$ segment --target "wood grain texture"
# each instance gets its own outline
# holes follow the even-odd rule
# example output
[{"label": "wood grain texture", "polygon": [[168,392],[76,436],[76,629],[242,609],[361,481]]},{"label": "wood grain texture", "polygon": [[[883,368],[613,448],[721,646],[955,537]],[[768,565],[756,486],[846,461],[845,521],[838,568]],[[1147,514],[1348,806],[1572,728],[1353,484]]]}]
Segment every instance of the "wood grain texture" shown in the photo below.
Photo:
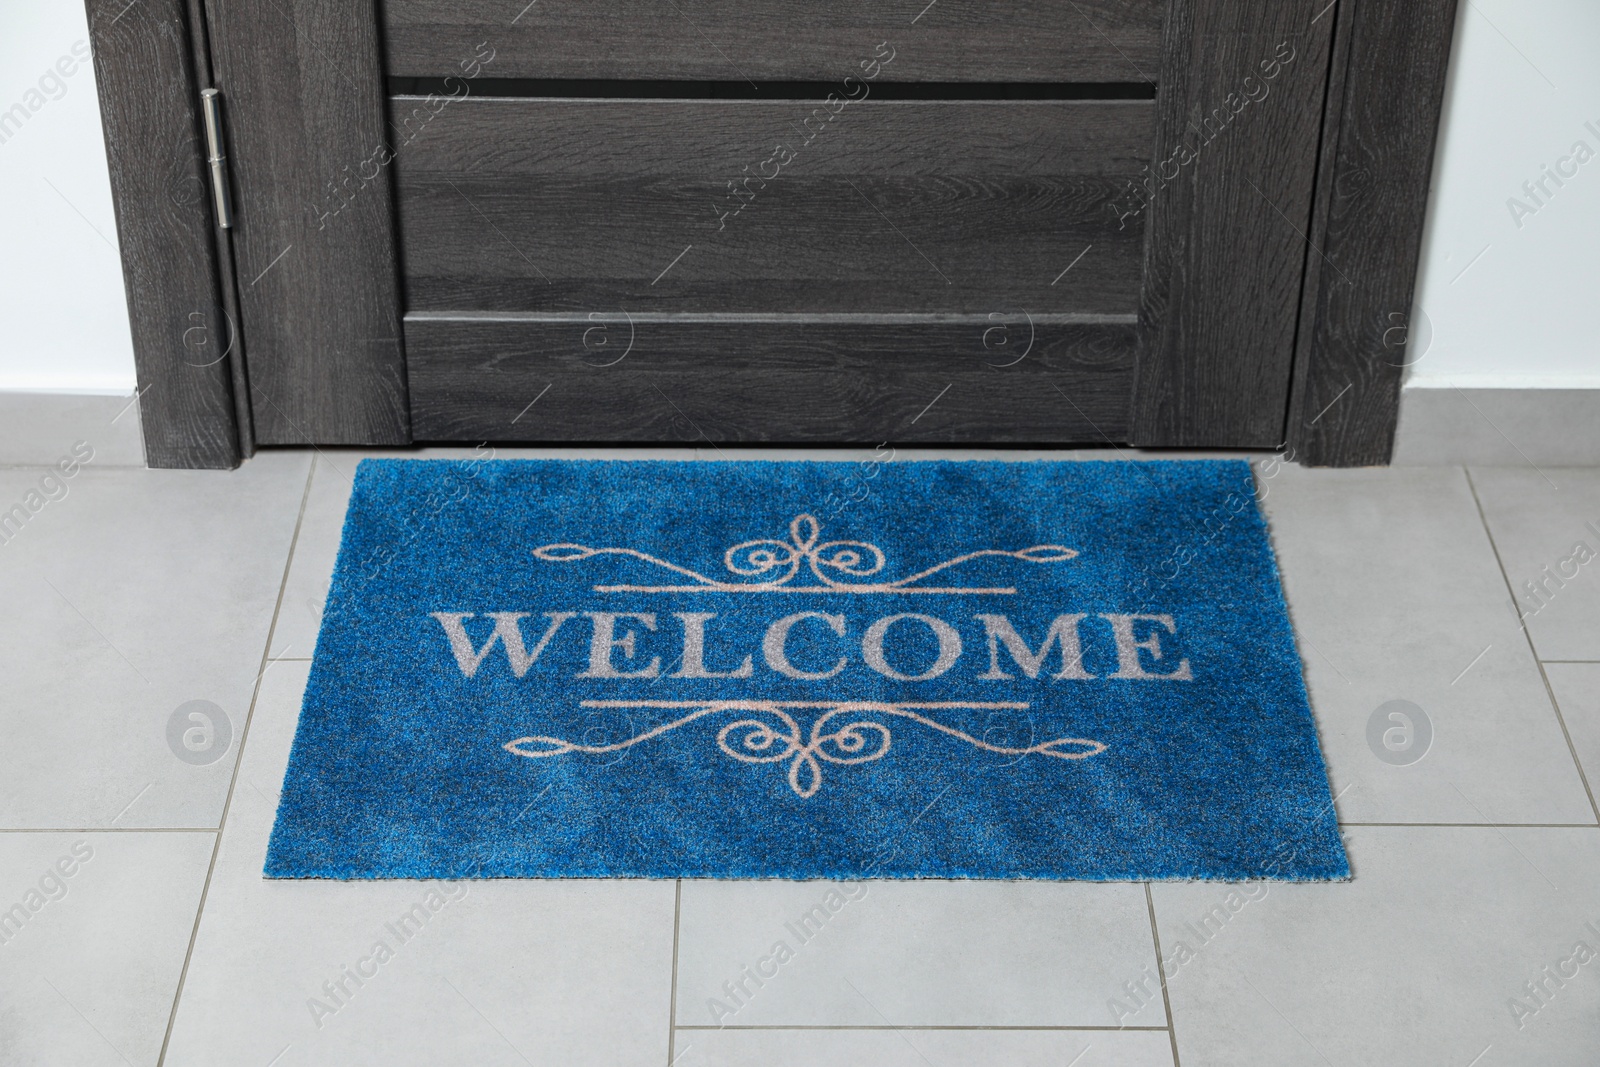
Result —
[{"label": "wood grain texture", "polygon": [[1328,0],[1176,0],[1166,31],[1154,157],[1145,193],[1128,198],[1128,208],[1149,216],[1141,352],[1134,402],[1134,443],[1151,446],[1272,447],[1282,443],[1326,81],[1333,16]]},{"label": "wood grain texture", "polygon": [[383,4],[387,70],[394,75],[432,77],[455,74],[481,41],[494,47],[493,75],[500,77],[638,79],[837,80],[856,73],[879,42],[889,41],[896,55],[882,76],[892,80],[951,81],[1151,81],[1156,73],[1165,0],[1016,0],[1000,6],[980,0],[943,0],[890,7],[851,0],[535,0],[388,0]]},{"label": "wood grain texture", "polygon": [[[235,425],[242,459],[247,460],[255,454],[254,428],[249,395],[247,360],[237,296],[238,292],[231,231],[223,227],[216,211],[213,193],[212,243],[215,254],[222,313],[226,324],[224,342],[230,374],[235,416]],[[185,0],[190,53],[196,85],[202,90],[212,87],[211,53],[203,0]],[[204,111],[202,106],[200,124],[204,132]]]},{"label": "wood grain texture", "polygon": [[1421,356],[1407,347],[1414,285],[1457,5],[1455,0],[1424,0],[1403,4],[1363,0],[1341,0],[1339,15],[1340,51],[1348,54],[1348,67],[1335,66],[1312,240],[1318,250],[1309,263],[1288,438],[1291,454],[1306,465],[1356,466],[1387,463],[1391,458],[1404,365]]},{"label": "wood grain texture", "polygon": [[86,0],[123,268],[140,396],[140,414],[148,466],[162,468],[231,468],[240,460],[230,370],[224,353],[228,331],[222,314],[212,239],[211,209],[196,111],[197,98],[182,0],[146,0],[133,9],[123,0]]},{"label": "wood grain texture", "polygon": [[389,140],[378,60],[377,17],[372,0],[335,4],[312,0],[239,0],[209,6],[215,79],[227,102],[236,202],[234,240],[244,329],[249,339],[249,378],[257,442],[263,444],[401,444],[410,441],[387,158]]},{"label": "wood grain texture", "polygon": [[733,312],[1136,312],[1141,275],[1142,225],[1121,225],[1109,205],[1149,153],[1154,105],[1141,101],[894,102],[850,104],[832,118],[818,102],[460,99],[430,115],[421,98],[398,97],[393,113],[415,130],[399,149],[396,171],[407,308],[414,310],[675,310]]},{"label": "wood grain texture", "polygon": [[1110,443],[1124,438],[1136,332],[1133,320],[1088,323],[1021,316],[712,316],[619,314],[460,317],[409,314],[405,324],[412,382],[413,422],[418,439],[562,442],[849,443]]}]

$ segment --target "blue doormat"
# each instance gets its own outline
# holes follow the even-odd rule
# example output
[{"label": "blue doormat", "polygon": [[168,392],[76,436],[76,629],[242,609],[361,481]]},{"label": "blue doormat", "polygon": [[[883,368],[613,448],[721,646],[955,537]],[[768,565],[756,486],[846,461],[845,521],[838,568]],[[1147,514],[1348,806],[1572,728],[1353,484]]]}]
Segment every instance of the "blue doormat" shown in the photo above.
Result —
[{"label": "blue doormat", "polygon": [[365,461],[360,465],[267,858],[268,877],[383,878],[532,877],[1219,879],[1337,880],[1350,875],[1252,470],[1245,462],[912,462],[870,463],[471,461]]}]

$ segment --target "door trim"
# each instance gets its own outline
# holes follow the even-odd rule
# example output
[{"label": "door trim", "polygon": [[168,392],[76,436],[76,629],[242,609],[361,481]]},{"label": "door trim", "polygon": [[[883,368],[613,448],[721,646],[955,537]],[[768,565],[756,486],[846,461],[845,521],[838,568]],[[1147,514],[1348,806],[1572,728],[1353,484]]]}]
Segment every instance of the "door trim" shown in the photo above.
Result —
[{"label": "door trim", "polygon": [[1341,0],[1313,219],[1285,447],[1286,453],[1308,467],[1386,465],[1392,458],[1414,292],[1458,0]]},{"label": "door trim", "polygon": [[86,0],[132,337],[146,461],[150,467],[227,469],[238,465],[243,454],[233,379],[232,332],[224,312],[198,112],[198,96],[184,0],[148,0],[128,8],[124,0]]}]

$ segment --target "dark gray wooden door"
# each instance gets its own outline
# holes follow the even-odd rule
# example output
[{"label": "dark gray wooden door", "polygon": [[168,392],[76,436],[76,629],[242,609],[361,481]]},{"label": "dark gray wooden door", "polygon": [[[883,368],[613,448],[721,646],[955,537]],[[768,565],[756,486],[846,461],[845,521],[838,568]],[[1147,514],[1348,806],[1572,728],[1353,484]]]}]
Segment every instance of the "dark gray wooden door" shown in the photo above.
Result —
[{"label": "dark gray wooden door", "polygon": [[916,0],[910,4],[817,0],[398,0],[328,5],[307,0],[240,0],[208,9],[217,81],[229,103],[238,207],[235,239],[257,440],[272,443],[397,443],[405,440],[1032,443],[1274,447],[1283,441],[1334,22],[1328,0]]}]

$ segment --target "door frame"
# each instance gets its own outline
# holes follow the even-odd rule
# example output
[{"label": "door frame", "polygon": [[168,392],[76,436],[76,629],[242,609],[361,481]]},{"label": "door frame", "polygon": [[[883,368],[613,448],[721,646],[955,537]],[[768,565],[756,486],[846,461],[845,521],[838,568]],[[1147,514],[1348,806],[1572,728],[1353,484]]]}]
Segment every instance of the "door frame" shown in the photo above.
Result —
[{"label": "door frame", "polygon": [[[367,183],[351,205],[365,217],[317,234],[322,245],[278,276],[234,277],[234,233],[216,225],[198,93],[211,84],[212,35],[242,37],[200,0],[86,0],[128,299],[148,463],[153,467],[228,468],[252,453],[257,437],[268,443],[403,445],[411,441],[393,237],[392,187],[388,179]],[[1353,466],[1387,463],[1391,455],[1412,301],[1457,0],[1331,0],[1313,19],[1331,22],[1310,213],[1304,233],[1286,216],[1303,252],[1286,409],[1281,427],[1253,423],[1224,382],[1184,355],[1191,343],[1181,316],[1160,316],[1163,306],[1184,306],[1184,271],[1151,265],[1133,405],[1133,441],[1115,443],[1149,447],[1219,446],[1276,448],[1305,465]],[[375,0],[356,0],[333,9],[305,0],[256,5],[290,21],[300,39],[339,42],[338,86],[314,86],[293,57],[250,52],[270,83],[291,87],[273,107],[299,109],[293,116],[275,115],[312,152],[336,143],[385,144]],[[332,338],[329,348],[302,351],[272,378],[248,383],[236,293],[265,282],[339,297],[336,313],[298,326]],[[1229,203],[1239,176],[1216,172],[1197,188],[1191,170],[1181,198],[1154,198],[1147,229],[1219,227],[1203,210]],[[1188,109],[1218,94],[1198,65],[1185,72],[1164,68],[1155,167],[1182,138]],[[1226,38],[1255,0],[1170,0],[1166,33]],[[1205,441],[1173,413],[1176,405],[1208,410]],[[1247,344],[1249,322],[1242,315],[1233,331]],[[257,33],[238,49],[279,38]],[[252,415],[247,393],[266,400]]]}]

